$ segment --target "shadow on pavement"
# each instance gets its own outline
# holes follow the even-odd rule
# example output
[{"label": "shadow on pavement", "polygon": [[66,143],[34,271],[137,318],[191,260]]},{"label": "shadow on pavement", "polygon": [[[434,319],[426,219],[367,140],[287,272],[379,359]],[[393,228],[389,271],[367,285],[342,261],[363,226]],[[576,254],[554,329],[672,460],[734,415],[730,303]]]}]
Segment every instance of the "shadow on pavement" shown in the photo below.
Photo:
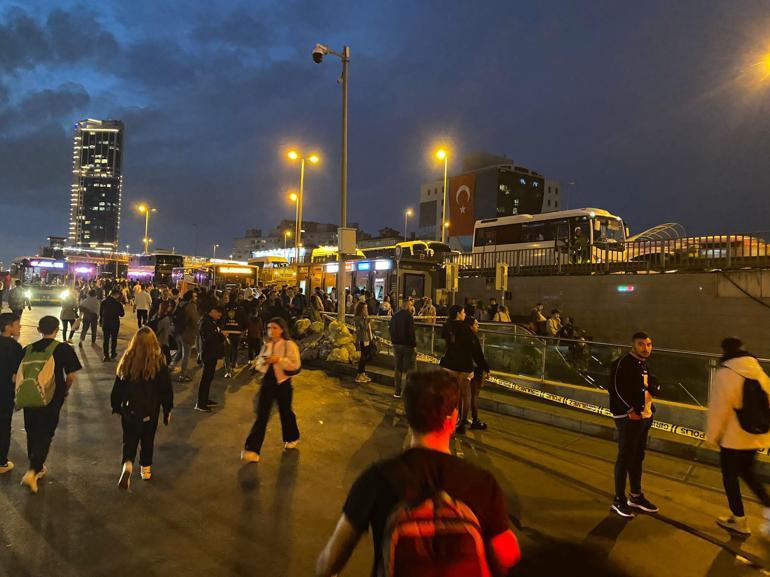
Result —
[{"label": "shadow on pavement", "polygon": [[606,517],[599,522],[585,537],[584,543],[591,546],[604,557],[608,558],[617,540],[627,525],[629,520],[620,517],[613,513],[608,513]]}]

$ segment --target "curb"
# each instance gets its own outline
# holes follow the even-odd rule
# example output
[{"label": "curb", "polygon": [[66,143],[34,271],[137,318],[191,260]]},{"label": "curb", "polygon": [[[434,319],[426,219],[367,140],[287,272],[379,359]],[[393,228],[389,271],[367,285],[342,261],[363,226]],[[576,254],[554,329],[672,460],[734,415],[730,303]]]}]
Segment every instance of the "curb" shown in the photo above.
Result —
[{"label": "curb", "polygon": [[[613,423],[601,423],[594,420],[585,418],[586,414],[567,407],[556,407],[544,401],[534,401],[530,397],[526,406],[516,404],[515,400],[524,396],[505,389],[506,396],[510,396],[512,403],[484,397],[483,390],[479,400],[479,407],[483,410],[555,427],[610,441],[616,440],[616,430]],[[669,438],[652,428],[649,436],[647,448],[651,450],[678,458],[712,466],[719,468],[719,452],[706,446],[702,441],[686,443]],[[355,365],[317,360],[307,362],[307,365],[341,376],[355,376],[357,370]],[[770,460],[758,459],[755,464],[755,472],[764,482],[770,482]],[[392,376],[378,371],[367,372],[374,383],[386,386],[392,386]],[[487,383],[488,390],[502,390],[493,384]],[[384,369],[372,361],[371,366]],[[542,409],[532,405],[543,405]]]}]

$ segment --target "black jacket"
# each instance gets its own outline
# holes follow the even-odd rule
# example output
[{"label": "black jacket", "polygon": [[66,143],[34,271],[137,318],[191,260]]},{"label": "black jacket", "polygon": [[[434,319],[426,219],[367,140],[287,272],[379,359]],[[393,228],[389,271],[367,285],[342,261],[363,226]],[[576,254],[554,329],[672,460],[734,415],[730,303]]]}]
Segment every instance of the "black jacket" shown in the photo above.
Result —
[{"label": "black jacket", "polygon": [[474,350],[473,355],[476,365],[474,369],[474,378],[482,378],[483,374],[492,371],[483,353],[483,349],[481,348],[481,344],[477,334],[471,331],[473,346]]},{"label": "black jacket", "polygon": [[[660,392],[660,386],[655,377],[649,374],[646,361],[636,358],[629,352],[614,361],[611,367],[609,387],[610,410],[615,418],[626,418],[631,410],[640,415],[644,409],[645,401],[645,388],[654,396]],[[647,386],[645,387],[645,376],[647,376]]]},{"label": "black jacket", "polygon": [[173,408],[173,391],[169,373],[167,368],[164,364],[152,380],[129,381],[116,377],[111,395],[111,404],[113,413],[136,417],[142,420],[146,417],[157,418],[161,407],[167,416]]},{"label": "black jacket", "polygon": [[[446,342],[446,351],[440,362],[440,366],[452,370],[470,373],[474,371],[474,361],[477,366],[486,366],[486,361],[483,356],[480,346],[474,346],[474,335],[470,327],[466,322],[457,320],[446,321],[442,329],[442,336]],[[477,344],[479,339],[475,339]]]},{"label": "black jacket", "polygon": [[203,360],[215,360],[224,357],[224,337],[217,323],[212,319],[210,315],[206,314],[200,319],[200,334],[202,346],[202,351],[201,356]]},{"label": "black jacket", "polygon": [[402,309],[393,315],[390,321],[389,326],[391,341],[394,345],[400,345],[416,347],[416,343],[414,319],[412,315],[408,310]]},{"label": "black jacket", "polygon": [[120,321],[120,317],[123,317],[125,313],[123,305],[121,303],[110,296],[109,296],[103,300],[100,306],[100,324],[105,327],[115,327],[119,325]]}]

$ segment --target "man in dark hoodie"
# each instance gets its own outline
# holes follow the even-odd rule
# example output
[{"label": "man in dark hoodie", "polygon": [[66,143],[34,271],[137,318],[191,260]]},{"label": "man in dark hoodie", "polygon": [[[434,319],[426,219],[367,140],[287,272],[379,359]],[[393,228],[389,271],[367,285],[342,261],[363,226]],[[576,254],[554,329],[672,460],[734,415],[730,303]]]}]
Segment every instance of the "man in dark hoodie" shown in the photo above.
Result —
[{"label": "man in dark hoodie", "polygon": [[[611,366],[609,390],[610,407],[618,432],[618,453],[615,466],[615,497],[611,509],[622,517],[634,517],[633,508],[649,513],[655,513],[659,508],[646,499],[641,489],[642,467],[649,431],[651,427],[654,410],[651,398],[660,391],[660,386],[654,376],[649,374],[647,360],[651,355],[653,347],[651,338],[645,332],[636,332],[632,338],[632,350],[619,358]],[[626,486],[627,478],[630,484],[630,495],[626,498]]]},{"label": "man in dark hoodie", "polygon": [[449,310],[448,319],[442,329],[442,336],[446,343],[446,351],[440,362],[441,367],[451,372],[457,381],[460,391],[459,408],[459,422],[455,433],[462,435],[466,432],[465,425],[469,412],[471,400],[471,393],[470,382],[473,376],[474,362],[479,366],[487,366],[480,347],[474,347],[474,336],[470,327],[465,321],[466,311],[459,305],[452,305]]},{"label": "man in dark hoodie", "polygon": [[120,318],[125,316],[124,308],[121,302],[121,292],[119,288],[113,288],[109,296],[102,301],[100,308],[99,321],[103,334],[103,352],[104,356],[103,360],[106,362],[116,358],[116,351],[118,335],[120,327]]}]

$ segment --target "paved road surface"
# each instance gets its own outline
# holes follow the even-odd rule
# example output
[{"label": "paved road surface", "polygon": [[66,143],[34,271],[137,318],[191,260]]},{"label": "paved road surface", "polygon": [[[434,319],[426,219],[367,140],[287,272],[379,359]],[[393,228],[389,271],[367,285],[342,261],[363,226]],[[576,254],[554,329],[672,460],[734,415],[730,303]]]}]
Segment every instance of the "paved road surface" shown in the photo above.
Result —
[{"label": "paved road surface", "polygon": [[[336,521],[347,490],[358,473],[372,461],[398,452],[407,439],[403,411],[382,387],[342,382],[319,371],[305,370],[295,380],[295,404],[303,439],[298,451],[282,452],[278,416],[272,420],[260,465],[242,465],[237,457],[253,417],[252,402],[257,385],[244,374],[226,381],[219,371],[212,395],[225,404],[210,416],[193,412],[195,385],[175,385],[177,406],[173,425],[158,432],[153,481],[141,482],[135,475],[130,493],[115,488],[120,466],[120,424],[110,413],[108,400],[115,363],[102,363],[100,351],[88,346],[80,352],[84,368],[67,402],[49,460],[50,474],[35,497],[17,486],[26,463],[23,448],[25,441],[20,414],[15,417],[11,456],[19,469],[0,478],[0,576],[112,577],[283,576],[311,575],[314,561]],[[465,458],[493,471],[503,486],[525,550],[533,542],[548,536],[595,544],[612,559],[624,562],[632,575],[655,577],[707,577],[763,575],[770,566],[768,542],[757,535],[745,541],[729,538],[712,520],[726,509],[717,470],[657,454],[647,457],[646,491],[661,507],[661,514],[625,522],[609,514],[614,444],[558,429],[496,415],[486,415],[490,431],[470,434],[454,446]],[[368,539],[359,546],[345,575],[367,575],[372,556]],[[23,344],[36,337],[32,327],[40,315],[52,311],[40,308],[24,315]],[[760,507],[753,501],[747,505],[755,527]],[[129,326],[125,322],[120,346],[124,348]]]}]

